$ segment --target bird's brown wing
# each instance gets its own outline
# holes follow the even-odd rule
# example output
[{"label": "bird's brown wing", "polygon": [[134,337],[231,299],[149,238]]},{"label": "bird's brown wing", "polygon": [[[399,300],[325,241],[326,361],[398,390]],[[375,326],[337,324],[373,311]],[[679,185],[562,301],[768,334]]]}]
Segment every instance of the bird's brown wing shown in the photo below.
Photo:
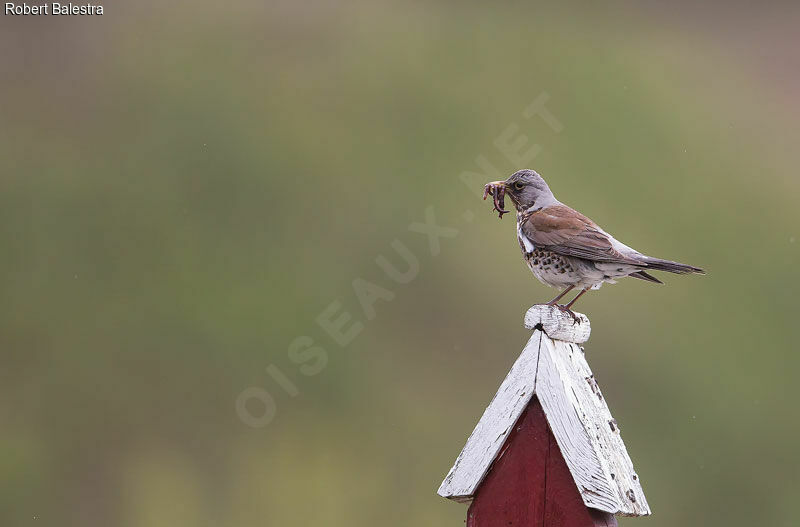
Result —
[{"label": "bird's brown wing", "polygon": [[556,205],[531,212],[521,223],[520,231],[538,248],[542,248],[560,254],[601,262],[641,265],[641,263],[622,254],[614,248],[608,236],[590,219],[576,211],[564,205]]}]

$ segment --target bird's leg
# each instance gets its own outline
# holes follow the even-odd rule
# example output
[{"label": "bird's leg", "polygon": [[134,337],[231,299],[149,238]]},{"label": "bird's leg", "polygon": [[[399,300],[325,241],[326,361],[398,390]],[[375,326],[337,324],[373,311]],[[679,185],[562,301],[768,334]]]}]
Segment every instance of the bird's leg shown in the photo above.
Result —
[{"label": "bird's leg", "polygon": [[544,305],[551,305],[551,306],[555,304],[570,291],[576,286],[572,285],[571,285],[563,291],[557,296],[553,299]]},{"label": "bird's leg", "polygon": [[582,291],[576,295],[575,296],[570,303],[565,306],[567,309],[571,308],[574,303],[581,297],[582,297],[585,292],[589,290],[588,286],[587,288]]},{"label": "bird's leg", "polygon": [[564,306],[568,309],[584,294],[588,291],[589,291],[589,288],[585,288],[571,301],[567,304]]},{"label": "bird's leg", "polygon": [[565,312],[572,316],[573,320],[573,324],[577,323],[580,324],[580,318],[570,309],[575,302],[584,294],[590,289],[586,288],[579,293],[567,304],[563,306],[557,305],[558,308],[564,312]]}]

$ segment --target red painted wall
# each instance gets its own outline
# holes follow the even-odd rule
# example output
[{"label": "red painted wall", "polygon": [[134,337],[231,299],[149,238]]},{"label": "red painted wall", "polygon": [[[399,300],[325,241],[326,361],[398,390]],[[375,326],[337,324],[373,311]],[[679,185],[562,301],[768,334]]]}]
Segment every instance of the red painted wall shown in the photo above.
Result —
[{"label": "red painted wall", "polygon": [[468,511],[467,527],[617,527],[615,516],[585,506],[549,427],[538,399],[534,398],[519,419],[481,485]]}]

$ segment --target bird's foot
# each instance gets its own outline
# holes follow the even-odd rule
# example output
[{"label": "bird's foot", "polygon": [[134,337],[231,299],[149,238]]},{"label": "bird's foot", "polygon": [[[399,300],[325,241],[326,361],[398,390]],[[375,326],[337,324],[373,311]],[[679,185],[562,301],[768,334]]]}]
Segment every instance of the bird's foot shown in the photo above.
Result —
[{"label": "bird's foot", "polygon": [[537,305],[541,305],[555,307],[561,311],[570,315],[573,319],[573,324],[581,324],[581,318],[568,308],[564,305],[559,304],[553,301],[547,303],[541,304],[535,304]]},{"label": "bird's foot", "polygon": [[568,314],[572,317],[573,321],[573,325],[577,324],[581,324],[581,319],[574,312],[564,305],[556,304],[553,305],[558,308],[561,311]]}]

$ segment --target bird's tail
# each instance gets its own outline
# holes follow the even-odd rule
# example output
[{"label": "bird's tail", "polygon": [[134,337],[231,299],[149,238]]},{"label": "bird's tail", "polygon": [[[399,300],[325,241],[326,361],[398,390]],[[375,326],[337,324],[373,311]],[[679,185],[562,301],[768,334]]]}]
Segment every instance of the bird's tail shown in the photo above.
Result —
[{"label": "bird's tail", "polygon": [[660,280],[655,277],[644,271],[638,271],[628,276],[659,284],[664,284]]},{"label": "bird's tail", "polygon": [[669,272],[677,274],[707,274],[703,269],[689,265],[667,260],[649,257],[645,257],[646,269],[651,269]]}]

